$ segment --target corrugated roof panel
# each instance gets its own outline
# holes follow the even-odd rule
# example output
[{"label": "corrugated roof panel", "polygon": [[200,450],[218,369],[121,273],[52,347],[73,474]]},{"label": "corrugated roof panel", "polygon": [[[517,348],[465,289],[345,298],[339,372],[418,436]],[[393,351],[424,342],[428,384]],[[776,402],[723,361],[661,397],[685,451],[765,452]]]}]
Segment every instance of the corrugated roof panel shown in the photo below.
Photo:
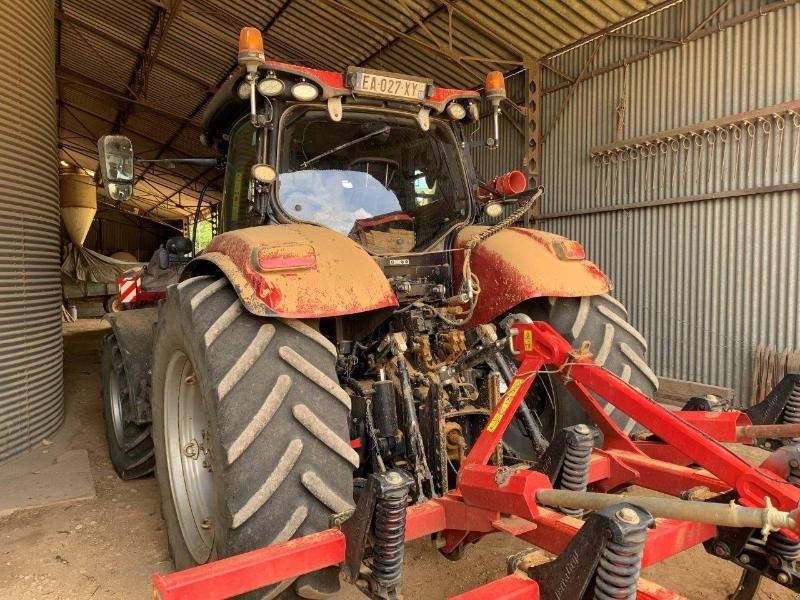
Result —
[{"label": "corrugated roof panel", "polygon": [[199,15],[189,13],[186,18],[180,15],[175,18],[166,39],[162,45],[159,56],[166,61],[192,71],[205,81],[216,84],[235,62],[238,49],[238,38],[239,28],[222,23],[218,23],[215,28],[216,34],[212,36],[198,27]]},{"label": "corrugated roof panel", "polygon": [[157,142],[164,143],[177,131],[180,123],[162,116],[143,110],[134,110],[127,119],[126,126],[129,131],[137,131],[150,137]]},{"label": "corrugated roof panel", "polygon": [[61,9],[66,15],[73,16],[93,27],[111,32],[117,37],[131,44],[141,47],[145,42],[153,19],[156,13],[156,7],[149,5],[145,2],[132,2],[125,0],[61,0]]},{"label": "corrugated roof panel", "polygon": [[82,89],[62,84],[60,87],[60,99],[76,107],[105,119],[113,121],[117,113],[117,105],[116,101],[109,102],[106,97],[87,95]]},{"label": "corrugated roof panel", "polygon": [[207,91],[189,83],[179,84],[179,78],[164,68],[156,65],[152,70],[150,75],[147,94],[149,103],[157,105],[174,114],[187,116],[191,115],[192,111],[208,96]]},{"label": "corrugated roof panel", "polygon": [[136,64],[139,56],[108,40],[88,32],[71,23],[62,23],[60,60],[63,67],[101,82],[110,87],[121,92],[126,91],[130,75]]}]

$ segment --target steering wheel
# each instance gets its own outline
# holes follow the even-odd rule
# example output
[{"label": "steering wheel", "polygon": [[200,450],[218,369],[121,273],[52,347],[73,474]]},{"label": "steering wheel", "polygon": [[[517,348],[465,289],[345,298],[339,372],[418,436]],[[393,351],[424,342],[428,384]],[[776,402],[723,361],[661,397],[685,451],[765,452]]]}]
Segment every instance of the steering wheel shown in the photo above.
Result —
[{"label": "steering wheel", "polygon": [[399,170],[399,164],[397,161],[383,157],[360,157],[351,161],[347,166],[347,170],[357,170],[362,171],[378,180],[387,189],[389,189],[394,177]]}]

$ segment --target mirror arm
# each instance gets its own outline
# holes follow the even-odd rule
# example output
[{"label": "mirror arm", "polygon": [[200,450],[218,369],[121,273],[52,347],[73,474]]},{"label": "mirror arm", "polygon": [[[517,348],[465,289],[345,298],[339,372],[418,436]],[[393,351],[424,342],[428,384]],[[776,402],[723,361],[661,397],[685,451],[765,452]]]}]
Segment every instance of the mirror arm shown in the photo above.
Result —
[{"label": "mirror arm", "polygon": [[141,165],[152,164],[185,164],[210,167],[217,167],[221,168],[225,166],[225,162],[224,159],[218,158],[196,157],[189,158],[175,158],[153,159],[141,159],[137,158],[134,160],[135,164]]}]

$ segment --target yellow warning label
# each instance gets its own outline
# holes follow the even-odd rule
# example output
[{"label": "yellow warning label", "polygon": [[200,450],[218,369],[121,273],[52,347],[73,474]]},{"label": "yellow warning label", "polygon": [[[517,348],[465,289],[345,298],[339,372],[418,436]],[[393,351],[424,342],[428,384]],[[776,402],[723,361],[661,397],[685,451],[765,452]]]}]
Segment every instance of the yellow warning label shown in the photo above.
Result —
[{"label": "yellow warning label", "polygon": [[515,379],[509,387],[504,395],[501,403],[489,422],[486,427],[486,430],[493,433],[499,425],[505,414],[512,403],[520,388],[522,386],[523,380],[519,379]]},{"label": "yellow warning label", "polygon": [[525,351],[533,351],[533,333],[529,330],[525,330],[523,333],[523,345]]}]

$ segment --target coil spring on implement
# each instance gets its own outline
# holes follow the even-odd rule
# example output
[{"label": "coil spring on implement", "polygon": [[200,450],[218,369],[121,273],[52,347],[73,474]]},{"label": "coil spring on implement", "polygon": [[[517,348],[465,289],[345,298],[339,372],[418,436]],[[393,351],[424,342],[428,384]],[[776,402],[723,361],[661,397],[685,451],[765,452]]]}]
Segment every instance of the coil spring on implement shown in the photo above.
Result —
[{"label": "coil spring on implement", "polygon": [[790,393],[785,405],[783,416],[783,423],[795,424],[800,423],[800,382],[797,382]]},{"label": "coil spring on implement", "polygon": [[[590,428],[582,423],[571,428],[575,435],[567,439],[565,454],[560,480],[560,487],[565,490],[586,492],[593,445],[593,437]],[[578,517],[582,516],[584,509],[574,509],[561,507],[560,511],[565,514]]]},{"label": "coil spring on implement", "polygon": [[[635,600],[641,567],[643,549],[647,538],[646,529],[643,527],[629,532],[620,544],[609,540],[603,550],[596,572],[594,596],[595,600]],[[634,511],[626,508],[617,513],[618,517],[624,514],[632,513],[638,519]]]},{"label": "coil spring on implement", "polygon": [[385,497],[377,500],[375,511],[373,557],[373,578],[385,586],[391,586],[399,582],[401,578],[404,549],[404,542],[406,522],[406,508],[409,496],[403,491],[402,496],[398,494],[389,494]]},{"label": "coil spring on implement", "polygon": [[766,549],[768,553],[778,556],[789,562],[796,562],[800,556],[800,541],[796,541],[789,538],[780,532],[774,531],[769,534],[766,544]]}]

